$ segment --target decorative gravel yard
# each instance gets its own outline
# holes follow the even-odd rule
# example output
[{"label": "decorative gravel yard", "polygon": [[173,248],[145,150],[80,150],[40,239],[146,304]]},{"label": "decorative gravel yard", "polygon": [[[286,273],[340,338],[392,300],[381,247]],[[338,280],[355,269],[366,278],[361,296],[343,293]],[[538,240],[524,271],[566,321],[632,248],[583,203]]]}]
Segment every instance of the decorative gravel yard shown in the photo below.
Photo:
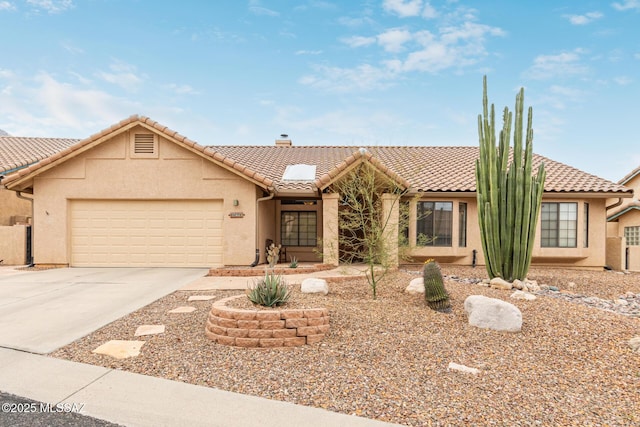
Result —
[{"label": "decorative gravel yard", "polygon": [[[484,269],[444,267],[443,274],[463,279],[445,281],[454,311],[448,315],[429,310],[421,296],[404,294],[403,290],[418,273],[400,270],[379,286],[375,302],[364,278],[330,284],[331,291],[328,296],[294,294],[291,308],[326,307],[330,315],[330,333],[316,344],[290,348],[249,349],[220,345],[205,337],[205,324],[213,301],[242,292],[238,291],[176,292],[55,352],[51,356],[242,393],[413,426],[436,425],[513,425],[574,426],[595,425],[640,426],[640,354],[632,351],[627,342],[640,334],[640,318],[607,311],[589,305],[543,294],[533,301],[509,299],[511,292],[465,283],[465,278],[485,278]],[[640,302],[640,275],[605,272],[532,269],[528,278],[572,293],[614,301],[626,294],[626,302],[609,305],[629,308]],[[502,299],[516,305],[524,315],[521,333],[504,333],[470,327],[462,304],[467,296],[476,294]],[[146,340],[139,356],[120,360],[91,352],[108,340],[134,340]],[[164,334],[133,337],[140,325],[167,325]],[[446,369],[451,362],[481,370],[477,375]],[[174,308],[187,305],[197,308],[192,313],[167,313]],[[212,301],[186,301],[190,295],[215,295]]]}]

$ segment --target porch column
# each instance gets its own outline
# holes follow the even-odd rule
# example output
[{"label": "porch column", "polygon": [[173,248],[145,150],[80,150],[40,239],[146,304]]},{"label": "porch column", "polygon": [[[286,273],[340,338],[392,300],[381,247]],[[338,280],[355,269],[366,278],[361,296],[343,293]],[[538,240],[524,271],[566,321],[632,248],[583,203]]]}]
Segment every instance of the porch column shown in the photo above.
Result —
[{"label": "porch column", "polygon": [[322,193],[323,219],[323,263],[337,266],[339,263],[339,234],[338,211],[339,193]]},{"label": "porch column", "polygon": [[382,204],[383,218],[389,218],[385,231],[385,240],[389,257],[389,262],[391,267],[397,267],[399,254],[398,247],[399,219],[399,196],[394,194],[384,193],[382,196]]}]

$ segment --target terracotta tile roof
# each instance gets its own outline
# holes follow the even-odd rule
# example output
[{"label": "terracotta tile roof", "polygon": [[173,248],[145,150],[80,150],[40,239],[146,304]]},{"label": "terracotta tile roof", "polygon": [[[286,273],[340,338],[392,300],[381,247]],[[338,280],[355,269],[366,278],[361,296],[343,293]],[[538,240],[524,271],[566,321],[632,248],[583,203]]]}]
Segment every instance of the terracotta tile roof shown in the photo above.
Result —
[{"label": "terracotta tile roof", "polygon": [[[3,184],[17,183],[23,179],[27,180],[57,163],[64,161],[114,135],[139,124],[154,130],[179,144],[209,157],[215,162],[264,188],[278,191],[297,190],[304,192],[315,192],[329,183],[331,178],[359,159],[370,161],[376,168],[394,179],[401,185],[414,191],[435,192],[475,192],[475,162],[478,157],[478,147],[425,146],[403,147],[363,147],[367,151],[361,152],[359,147],[347,146],[203,146],[147,117],[134,115],[114,125],[81,141],[67,140],[67,145],[61,146],[42,160],[6,177]],[[545,192],[570,193],[601,193],[611,195],[632,195],[632,190],[558,162],[536,155],[534,159],[534,170],[544,160],[547,171]],[[282,179],[286,166],[297,164],[317,165],[314,180],[304,181],[286,181]],[[0,141],[4,139],[22,139],[26,138],[2,137]]]},{"label": "terracotta tile roof", "polygon": [[[319,186],[326,184],[330,172],[340,170],[358,150],[353,147],[339,146],[297,146],[287,147],[265,146],[213,146],[212,149],[238,161],[247,166],[262,173],[273,181],[277,189],[315,190]],[[363,147],[392,173],[397,175],[408,182],[414,191],[443,192],[475,192],[475,162],[478,157],[478,147],[434,147],[430,146],[418,147]],[[631,193],[630,189],[539,155],[534,155],[534,170],[544,161],[547,172],[545,191],[563,193]],[[287,166],[291,164],[313,164],[317,165],[315,182],[290,182],[280,180]]]},{"label": "terracotta tile roof", "polygon": [[78,139],[52,138],[38,138],[24,137],[0,136],[0,174],[6,173],[23,168],[39,161],[65,149],[78,142]]}]

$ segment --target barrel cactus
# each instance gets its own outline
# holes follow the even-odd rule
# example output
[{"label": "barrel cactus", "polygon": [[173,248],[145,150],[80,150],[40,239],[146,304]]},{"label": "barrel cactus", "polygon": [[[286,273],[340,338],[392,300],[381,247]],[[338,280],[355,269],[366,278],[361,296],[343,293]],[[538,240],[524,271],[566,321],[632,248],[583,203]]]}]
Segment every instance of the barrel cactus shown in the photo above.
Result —
[{"label": "barrel cactus", "polygon": [[443,278],[438,263],[432,260],[431,260],[425,263],[423,270],[423,278],[425,290],[425,299],[429,307],[430,308],[436,311],[443,312],[451,312],[451,307],[448,294],[444,286]]}]

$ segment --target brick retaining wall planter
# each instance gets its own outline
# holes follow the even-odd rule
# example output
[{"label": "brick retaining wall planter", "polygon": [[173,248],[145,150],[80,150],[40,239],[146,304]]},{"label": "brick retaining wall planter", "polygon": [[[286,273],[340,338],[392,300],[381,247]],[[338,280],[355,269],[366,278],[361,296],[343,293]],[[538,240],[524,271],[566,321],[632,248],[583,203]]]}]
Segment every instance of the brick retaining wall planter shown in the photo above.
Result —
[{"label": "brick retaining wall planter", "polygon": [[327,308],[299,309],[245,310],[226,306],[229,301],[238,298],[247,298],[244,294],[218,300],[214,303],[210,311],[205,328],[205,333],[208,338],[220,344],[241,347],[272,347],[292,347],[316,343],[322,340],[329,331],[329,314]]}]

